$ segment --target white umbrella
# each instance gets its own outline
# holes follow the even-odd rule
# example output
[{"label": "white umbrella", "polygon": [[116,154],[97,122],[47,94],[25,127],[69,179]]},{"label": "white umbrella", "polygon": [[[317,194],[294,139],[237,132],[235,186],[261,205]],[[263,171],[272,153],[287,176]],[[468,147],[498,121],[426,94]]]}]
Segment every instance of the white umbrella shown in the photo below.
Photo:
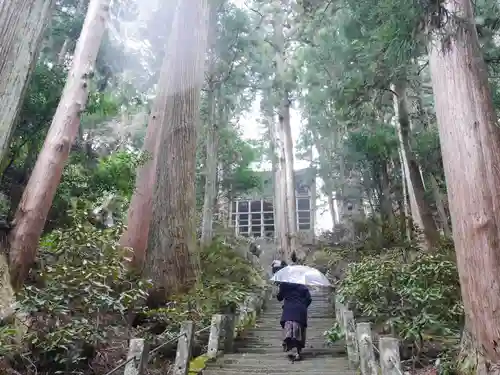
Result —
[{"label": "white umbrella", "polygon": [[300,265],[290,265],[282,269],[275,273],[271,279],[271,281],[277,282],[281,282],[305,285],[312,286],[329,286],[331,285],[329,281],[325,275],[318,270],[314,268],[306,266]]}]

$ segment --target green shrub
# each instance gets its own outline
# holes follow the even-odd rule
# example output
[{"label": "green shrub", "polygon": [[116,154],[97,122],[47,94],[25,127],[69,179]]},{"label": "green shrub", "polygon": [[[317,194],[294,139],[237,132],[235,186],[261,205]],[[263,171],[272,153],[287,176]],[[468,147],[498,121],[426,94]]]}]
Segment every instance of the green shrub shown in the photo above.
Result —
[{"label": "green shrub", "polygon": [[[29,350],[31,359],[40,369],[49,368],[55,372],[71,373],[71,369],[92,358],[100,348],[110,343],[115,335],[114,329],[118,325],[126,325],[126,314],[135,309],[140,309],[147,295],[148,283],[142,280],[133,280],[128,274],[126,267],[122,262],[122,255],[117,246],[117,241],[123,228],[119,225],[110,229],[100,230],[85,222],[85,214],[73,217],[74,224],[70,229],[62,231],[57,230],[44,237],[40,245],[38,263],[31,273],[31,278],[18,297],[20,309],[29,314],[29,328],[22,340],[25,347]],[[0,331],[1,338],[0,351],[2,351],[1,344],[10,342]]]},{"label": "green shrub", "polygon": [[147,312],[150,322],[169,327],[167,332],[170,336],[176,333],[181,322],[187,319],[195,321],[200,327],[208,325],[213,314],[233,311],[239,303],[243,302],[255,289],[263,287],[265,283],[260,274],[249,261],[244,258],[237,252],[236,247],[240,245],[238,241],[233,238],[223,238],[219,237],[208,247],[202,250],[200,254],[201,275],[199,281],[190,293],[172,298],[168,305],[158,309],[154,309]]},{"label": "green shrub", "polygon": [[345,279],[340,283],[339,294],[344,300],[352,303],[359,314],[366,317],[371,317],[374,322],[378,324],[389,325],[403,339],[421,342],[426,335],[437,336],[452,336],[459,335],[463,319],[463,308],[460,295],[460,287],[456,265],[451,255],[444,251],[437,253],[419,253],[414,260],[407,263],[402,262],[403,257],[400,251],[395,251],[379,257],[368,257],[357,263],[349,264]]},{"label": "green shrub", "polygon": [[[118,241],[124,226],[120,224],[108,229],[99,229],[90,224],[87,219],[88,210],[70,211],[72,222],[70,228],[53,231],[42,239],[36,264],[31,273],[28,282],[17,297],[20,309],[29,316],[27,329],[20,332],[15,325],[0,326],[0,356],[7,356],[12,364],[27,367],[22,362],[35,364],[39,373],[62,374],[81,374],[98,360],[102,361],[114,350],[114,357],[109,360],[111,365],[124,356],[129,337],[144,337],[154,346],[177,334],[181,321],[193,320],[198,328],[208,326],[213,314],[232,310],[256,289],[265,285],[258,270],[237,252],[238,241],[231,238],[219,238],[200,254],[202,271],[197,284],[188,294],[175,296],[165,305],[155,309],[148,309],[146,301],[151,284],[128,273]],[[109,369],[108,363],[99,363],[100,368]]]},{"label": "green shrub", "polygon": [[341,327],[339,323],[335,321],[334,324],[329,330],[325,331],[323,335],[324,335],[325,339],[329,344],[333,344],[342,339],[345,337],[345,332],[343,332]]}]

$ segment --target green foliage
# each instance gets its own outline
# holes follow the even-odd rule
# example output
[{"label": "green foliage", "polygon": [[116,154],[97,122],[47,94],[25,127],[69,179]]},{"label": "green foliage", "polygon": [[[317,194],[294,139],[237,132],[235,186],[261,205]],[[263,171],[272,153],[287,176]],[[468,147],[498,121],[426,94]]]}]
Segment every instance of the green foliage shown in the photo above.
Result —
[{"label": "green foliage", "polygon": [[80,201],[95,202],[102,198],[105,194],[114,193],[126,202],[131,196],[134,190],[136,168],[147,160],[148,156],[145,154],[125,152],[117,152],[108,156],[98,159],[96,165],[90,165],[81,159],[82,155],[77,153],[72,155],[70,164],[64,169],[62,180],[59,186],[53,204],[52,211],[56,216],[52,218],[59,220],[61,224],[65,223],[68,224],[67,210],[71,207],[74,197],[80,197]]},{"label": "green foliage", "polygon": [[177,334],[181,322],[188,319],[193,320],[200,326],[206,326],[214,313],[233,311],[250,293],[264,284],[259,272],[237,251],[243,244],[232,238],[219,238],[201,254],[201,270],[200,281],[190,293],[173,297],[166,305],[155,309],[149,309],[145,303],[150,283],[136,278],[129,274],[123,261],[123,255],[117,244],[123,227],[119,224],[111,229],[97,229],[86,221],[86,210],[71,212],[72,226],[65,230],[55,230],[44,237],[40,244],[39,258],[28,283],[18,296],[20,310],[29,312],[32,323],[22,337],[22,348],[16,344],[19,331],[12,325],[3,326],[0,330],[0,354],[15,359],[15,353],[21,351],[42,371],[48,370],[52,373],[75,374],[99,353],[117,341],[126,340],[130,331],[128,316],[141,313],[145,318],[141,325],[140,331],[134,330],[133,336],[143,336],[156,343]]},{"label": "green foliage", "polygon": [[18,330],[12,325],[4,325],[0,327],[0,357],[7,356],[13,353],[19,349],[19,345],[17,343]]},{"label": "green foliage", "polygon": [[212,244],[200,253],[201,273],[198,283],[189,294],[178,296],[174,296],[167,306],[157,309],[149,310],[147,314],[151,323],[168,327],[165,333],[170,336],[176,333],[180,324],[183,320],[190,319],[198,323],[200,327],[209,324],[213,313],[226,313],[234,310],[238,304],[242,303],[256,288],[264,287],[264,282],[258,270],[254,268],[250,262],[240,255],[238,248],[245,245],[233,238],[217,237]]},{"label": "green foliage", "polygon": [[[20,310],[29,312],[31,323],[21,339],[21,345],[16,345],[16,337],[21,332],[9,324],[0,328],[0,354],[16,360],[15,353],[21,352],[43,372],[71,374],[79,373],[101,351],[107,351],[110,345],[128,339],[130,334],[136,337],[144,337],[153,342],[163,342],[165,338],[176,335],[181,322],[188,319],[194,320],[199,327],[208,325],[213,314],[232,311],[256,289],[263,287],[264,282],[258,270],[240,254],[240,249],[247,244],[237,239],[220,237],[201,253],[201,273],[198,284],[188,294],[175,296],[165,305],[152,310],[146,306],[146,298],[151,285],[148,281],[136,278],[127,271],[122,252],[117,245],[123,226],[119,224],[110,229],[98,229],[88,223],[85,210],[70,212],[72,223],[69,229],[52,231],[41,240],[39,258],[28,283],[18,296]],[[138,329],[129,326],[129,317],[138,314],[144,317]]]},{"label": "green foliage", "polygon": [[341,340],[345,337],[345,333],[341,328],[340,324],[336,321],[335,321],[334,325],[328,330],[324,332],[324,336],[326,340],[329,344],[333,344]]},{"label": "green foliage", "polygon": [[406,262],[400,251],[396,250],[376,257],[367,257],[359,262],[350,264],[345,279],[340,283],[339,293],[345,301],[351,301],[362,316],[371,317],[377,324],[388,325],[403,339],[418,342],[428,335],[435,336],[454,336],[459,334],[463,320],[463,308],[460,295],[460,287],[456,265],[450,252],[441,251],[436,253],[418,253],[413,260]]},{"label": "green foliage", "polygon": [[66,73],[58,67],[53,67],[49,66],[43,62],[39,62],[35,68],[22,105],[19,116],[19,120],[14,132],[10,146],[10,153],[11,165],[24,168],[26,163],[34,163],[34,160],[25,160],[30,152],[37,151],[43,142],[45,134],[49,127],[58,104],[65,83]]},{"label": "green foliage", "polygon": [[256,148],[250,143],[242,139],[238,131],[228,130],[222,134],[221,145],[219,151],[219,159],[224,163],[225,169],[224,179],[221,182],[222,188],[230,192],[233,197],[237,195],[260,186],[261,182],[260,178],[251,168],[251,164],[257,161],[258,158]]},{"label": "green foliage", "polygon": [[119,111],[118,104],[113,96],[107,93],[103,93],[98,91],[92,91],[89,95],[88,101],[85,108],[85,114],[94,114],[94,117],[101,118],[105,118],[109,116],[113,116],[117,115]]},{"label": "green foliage", "polygon": [[106,191],[114,191],[128,198],[131,197],[134,190],[136,171],[138,167],[146,162],[150,157],[147,153],[137,154],[128,152],[117,152],[100,159],[96,167],[93,172],[90,188],[101,192]]},{"label": "green foliage", "polygon": [[0,193],[0,219],[2,219],[6,217],[10,209],[10,203],[6,196],[4,194]]},{"label": "green foliage", "polygon": [[444,180],[444,176],[442,164],[441,153],[438,130],[435,126],[421,131],[414,136],[415,153],[418,159],[419,164],[425,167],[425,170],[439,177]]},{"label": "green foliage", "polygon": [[[258,157],[256,146],[250,142],[242,139],[240,132],[233,128],[229,127],[220,131],[219,135],[220,139],[218,153],[218,160],[222,167],[222,177],[220,181],[220,189],[231,198],[261,186],[261,178],[251,167],[253,163],[257,161]],[[197,207],[202,207],[204,196],[204,178],[203,174],[205,158],[204,152],[199,152],[197,156],[197,172],[196,176],[197,180]]]},{"label": "green foliage", "polygon": [[39,368],[50,368],[56,373],[70,373],[75,368],[89,360],[97,350],[109,343],[115,335],[114,328],[116,316],[123,322],[127,313],[140,309],[147,295],[148,282],[131,278],[128,273],[117,244],[123,226],[118,225],[110,229],[100,230],[87,223],[85,212],[72,216],[73,224],[68,230],[56,230],[44,237],[41,241],[37,266],[31,271],[31,280],[17,296],[22,311],[29,312],[32,323],[22,340],[23,345]]},{"label": "green foliage", "polygon": [[369,128],[365,127],[358,131],[353,131],[349,133],[348,138],[345,145],[350,152],[346,155],[350,156],[357,153],[359,158],[369,163],[372,162],[378,162],[382,160],[386,160],[394,156],[398,146],[398,143],[395,128],[384,123],[380,124],[375,123],[373,127]]}]

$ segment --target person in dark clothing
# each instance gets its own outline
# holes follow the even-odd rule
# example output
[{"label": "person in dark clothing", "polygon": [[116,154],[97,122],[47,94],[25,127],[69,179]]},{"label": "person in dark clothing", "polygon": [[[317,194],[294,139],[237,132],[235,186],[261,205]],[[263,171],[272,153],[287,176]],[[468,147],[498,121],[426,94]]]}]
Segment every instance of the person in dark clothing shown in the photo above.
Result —
[{"label": "person in dark clothing", "polygon": [[272,266],[272,273],[273,275],[277,272],[288,265],[287,264],[285,261],[274,260],[272,263],[271,268]]},{"label": "person in dark clothing", "polygon": [[307,287],[303,285],[287,283],[280,283],[277,297],[278,301],[284,301],[282,314],[280,322],[284,334],[283,347],[286,352],[289,352],[289,356],[296,360],[300,360],[302,350],[305,346],[307,322],[307,310],[312,301],[310,293]]}]

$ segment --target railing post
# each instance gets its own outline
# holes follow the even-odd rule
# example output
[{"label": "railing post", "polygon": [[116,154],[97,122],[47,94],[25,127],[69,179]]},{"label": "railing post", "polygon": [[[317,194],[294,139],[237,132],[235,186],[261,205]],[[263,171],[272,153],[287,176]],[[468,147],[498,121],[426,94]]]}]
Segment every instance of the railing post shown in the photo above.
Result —
[{"label": "railing post", "polygon": [[260,313],[263,309],[265,305],[265,302],[268,297],[268,292],[266,288],[259,293],[258,298],[257,313]]},{"label": "railing post", "polygon": [[340,326],[343,330],[345,329],[344,324],[343,314],[345,310],[345,306],[340,302],[340,297],[337,295],[335,298],[335,315],[336,319]]},{"label": "railing post", "polygon": [[402,373],[401,366],[399,348],[399,340],[395,338],[389,337],[381,337],[379,341],[380,360],[382,375],[399,375]]},{"label": "railing post", "polygon": [[358,323],[356,326],[356,331],[359,351],[361,375],[378,375],[377,367],[375,361],[375,356],[372,339],[372,334],[371,327],[370,323]]},{"label": "railing post", "polygon": [[131,339],[130,341],[128,354],[127,355],[127,360],[134,358],[135,359],[125,364],[124,375],[144,375],[146,367],[148,361],[149,347],[148,343],[143,339]]},{"label": "railing post", "polygon": [[191,358],[191,354],[192,344],[194,337],[194,323],[191,321],[186,321],[181,324],[180,335],[181,335],[178,340],[176,355],[173,372],[173,375],[187,375],[189,370],[189,362]]},{"label": "railing post", "polygon": [[349,362],[354,368],[358,366],[359,362],[359,357],[356,336],[355,320],[354,319],[353,312],[350,310],[345,310],[343,314],[346,343],[347,351]]},{"label": "railing post", "polygon": [[234,348],[234,333],[235,329],[236,319],[234,314],[227,314],[224,316],[223,333],[224,341],[223,350],[225,353],[229,353],[233,352]]},{"label": "railing post", "polygon": [[210,332],[207,351],[207,356],[210,358],[216,358],[218,353],[221,342],[223,328],[224,316],[220,314],[216,314],[212,316]]}]

